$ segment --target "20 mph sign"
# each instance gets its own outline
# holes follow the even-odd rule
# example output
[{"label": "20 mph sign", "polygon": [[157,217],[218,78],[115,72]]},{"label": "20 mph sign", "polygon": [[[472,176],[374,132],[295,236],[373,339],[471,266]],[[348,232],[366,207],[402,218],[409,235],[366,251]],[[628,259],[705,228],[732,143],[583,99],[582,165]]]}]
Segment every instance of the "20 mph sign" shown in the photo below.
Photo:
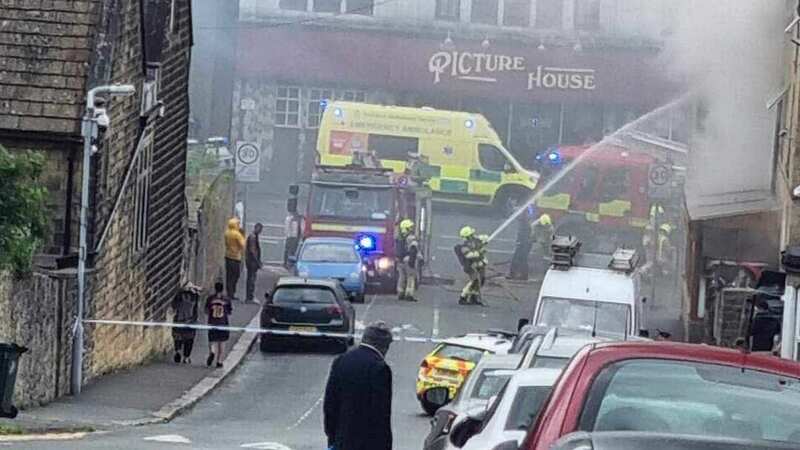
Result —
[{"label": "20 mph sign", "polygon": [[236,147],[236,167],[235,165],[236,180],[240,182],[251,183],[256,183],[260,181],[260,159],[261,153],[258,144],[247,142],[237,142]]}]

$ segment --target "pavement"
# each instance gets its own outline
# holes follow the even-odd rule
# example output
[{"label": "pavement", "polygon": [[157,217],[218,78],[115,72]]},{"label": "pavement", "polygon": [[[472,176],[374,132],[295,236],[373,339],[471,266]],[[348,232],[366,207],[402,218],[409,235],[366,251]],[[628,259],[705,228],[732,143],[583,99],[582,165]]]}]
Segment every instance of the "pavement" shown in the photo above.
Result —
[{"label": "pavement", "polygon": [[[195,339],[191,364],[175,364],[170,353],[153,362],[122,371],[102,376],[85,386],[78,397],[67,396],[44,406],[23,410],[15,420],[0,419],[0,426],[19,428],[30,433],[78,430],[107,430],[125,426],[164,422],[172,419],[192,406],[206,395],[235,370],[244,359],[256,337],[255,333],[231,333],[231,339],[226,342],[226,355],[222,368],[209,368],[204,364],[208,351],[207,332],[199,331]],[[259,305],[243,303],[236,301],[230,321],[232,326],[258,326]],[[256,292],[262,296],[264,292],[271,288],[278,276],[286,271],[281,268],[267,266],[258,278]],[[205,319],[201,311],[201,324]]]}]

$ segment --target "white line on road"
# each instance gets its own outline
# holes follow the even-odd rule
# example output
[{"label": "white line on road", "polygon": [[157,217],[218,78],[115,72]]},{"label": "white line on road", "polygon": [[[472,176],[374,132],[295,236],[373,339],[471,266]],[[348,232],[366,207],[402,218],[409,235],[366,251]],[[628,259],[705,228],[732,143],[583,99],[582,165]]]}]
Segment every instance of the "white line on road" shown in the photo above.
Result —
[{"label": "white line on road", "polygon": [[324,392],[313,405],[306,411],[305,411],[295,423],[287,428],[287,431],[291,431],[301,425],[303,421],[305,421],[318,406],[323,402],[324,398]]},{"label": "white line on road", "polygon": [[439,320],[440,312],[438,308],[434,308],[433,323],[431,339],[435,339],[438,337],[439,331]]},{"label": "white line on road", "polygon": [[263,442],[259,443],[255,443],[243,444],[242,443],[241,448],[247,448],[263,450],[292,450],[291,448],[282,444],[273,442]]},{"label": "white line on road", "polygon": [[170,443],[191,444],[191,442],[188,438],[175,434],[170,435],[162,435],[147,437],[143,438],[143,440],[148,441],[159,442]]}]

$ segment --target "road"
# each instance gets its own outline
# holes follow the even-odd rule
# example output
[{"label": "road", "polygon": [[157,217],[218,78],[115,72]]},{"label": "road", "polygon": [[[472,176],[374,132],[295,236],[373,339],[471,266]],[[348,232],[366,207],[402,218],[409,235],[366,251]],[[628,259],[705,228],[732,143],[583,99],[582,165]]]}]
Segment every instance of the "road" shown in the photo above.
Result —
[{"label": "road", "polygon": [[[105,434],[90,435],[78,440],[58,442],[56,447],[68,449],[103,449],[114,448],[169,449],[185,448],[210,449],[264,448],[268,449],[317,450],[325,448],[321,409],[323,392],[329,367],[335,355],[318,346],[312,346],[281,354],[262,354],[255,345],[244,363],[223,385],[183,416],[168,424],[126,429]],[[356,305],[358,321],[363,324],[377,319],[386,320],[400,335],[438,338],[492,328],[515,329],[518,316],[530,314],[532,304],[515,302],[495,289],[486,296],[488,307],[457,306],[457,294],[443,286],[423,286],[420,291],[420,303],[402,303],[389,296],[370,296],[365,305]],[[415,397],[414,384],[419,363],[424,355],[432,348],[432,344],[394,342],[386,359],[394,371],[393,418],[395,450],[418,450],[429,428],[429,418],[423,415]],[[23,449],[51,449],[55,442],[22,443],[15,443],[13,447]],[[266,445],[270,443],[280,444],[286,447]]]}]

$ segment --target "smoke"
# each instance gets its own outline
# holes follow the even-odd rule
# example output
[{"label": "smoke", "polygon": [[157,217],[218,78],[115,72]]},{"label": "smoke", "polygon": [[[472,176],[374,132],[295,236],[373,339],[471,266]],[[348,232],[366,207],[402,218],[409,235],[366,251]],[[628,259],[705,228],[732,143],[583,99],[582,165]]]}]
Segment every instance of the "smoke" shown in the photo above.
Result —
[{"label": "smoke", "polygon": [[782,77],[783,30],[786,24],[785,2],[777,0],[682,0],[675,31],[666,39],[665,58],[674,74],[687,84],[698,99],[697,116],[693,126],[687,198],[690,204],[707,204],[720,202],[718,196],[749,191],[770,191],[777,111],[767,109],[767,103],[779,94],[783,81]]}]

